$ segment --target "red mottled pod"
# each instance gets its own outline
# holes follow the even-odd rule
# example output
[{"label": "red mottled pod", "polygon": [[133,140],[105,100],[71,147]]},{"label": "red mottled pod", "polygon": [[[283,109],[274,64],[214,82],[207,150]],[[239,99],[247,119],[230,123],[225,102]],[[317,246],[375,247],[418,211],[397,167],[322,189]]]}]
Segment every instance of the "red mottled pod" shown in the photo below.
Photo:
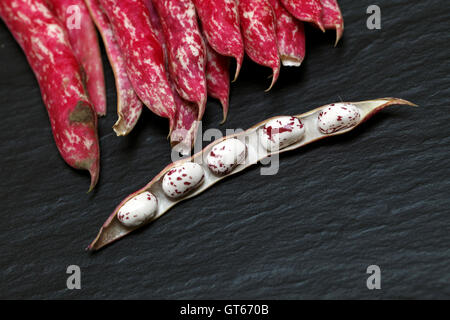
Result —
[{"label": "red mottled pod", "polygon": [[118,42],[126,63],[128,76],[132,84],[135,91],[144,104],[159,116],[168,118],[170,122],[170,129],[172,130],[175,123],[175,102],[165,70],[163,52],[162,48],[156,36],[153,31],[150,23],[149,12],[143,0],[100,0],[100,4],[105,11],[113,27],[114,33]]},{"label": "red mottled pod", "polygon": [[203,31],[208,42],[213,49],[220,54],[226,56],[234,57],[237,64],[234,79],[235,81],[237,79],[242,63],[244,56],[244,46],[239,23],[239,17],[238,6],[236,0],[193,0],[197,13],[202,24]]},{"label": "red mottled pod", "polygon": [[229,71],[230,58],[217,53],[205,40],[205,44],[207,56],[206,73],[207,87],[208,95],[219,100],[221,103],[223,111],[223,119],[222,124],[226,121],[228,111],[229,103],[230,78]]},{"label": "red mottled pod", "polygon": [[198,118],[198,106],[191,102],[187,101],[183,99],[175,92],[175,100],[177,107],[176,121],[174,129],[171,134],[170,139],[171,146],[184,155],[188,154],[194,145],[199,123]]},{"label": "red mottled pod", "polygon": [[102,115],[106,115],[106,94],[103,70],[102,61],[96,31],[88,10],[83,0],[49,0],[50,4],[57,16],[66,27],[66,28],[73,51],[82,68],[87,92],[97,114]]},{"label": "red mottled pod", "polygon": [[302,21],[316,24],[324,33],[325,31],[322,20],[322,5],[320,0],[280,0],[284,6],[293,16]]},{"label": "red mottled pod", "polygon": [[[170,143],[173,148],[177,145],[177,150],[183,154],[188,154],[190,151],[194,143],[198,127],[197,118],[198,120],[198,107],[193,103],[185,100],[181,98],[176,90],[175,85],[170,76],[170,74],[167,75],[173,92],[176,108],[175,124],[170,136]],[[160,42],[163,49],[166,66],[168,63],[168,57],[166,41],[164,35],[160,21],[151,0],[144,0],[145,3],[149,11],[151,24],[154,32]]]},{"label": "red mottled pod", "polygon": [[141,114],[142,110],[142,103],[137,96],[128,77],[125,62],[116,39],[114,36],[112,27],[108,18],[100,6],[98,0],[84,0],[102,38],[108,58],[114,74],[117,94],[117,109],[118,119],[114,125],[113,128],[118,136],[122,136],[126,135],[133,129]]},{"label": "red mottled pod", "polygon": [[72,51],[68,36],[62,24],[49,9],[45,0],[1,0],[0,5],[0,15],[25,53],[28,61],[38,81],[43,99],[49,115],[53,134],[59,151],[66,162],[74,168],[88,170],[91,175],[91,189],[96,185],[99,173],[99,149],[97,133],[97,117],[84,90],[78,62]]},{"label": "red mottled pod", "polygon": [[202,118],[205,108],[207,95],[205,71],[206,61],[206,55],[203,40],[197,22],[197,17],[195,12],[195,8],[191,0],[152,0],[159,17],[166,42],[168,53],[168,61],[169,71],[178,92],[182,98],[197,104],[199,108],[198,121]]},{"label": "red mottled pod", "polygon": [[143,0],[147,8],[148,8],[150,21],[152,28],[152,29],[155,34],[161,45],[163,50],[164,60],[165,65],[167,68],[168,61],[168,57],[166,41],[164,35],[162,28],[160,19],[151,0]]},{"label": "red mottled pod", "polygon": [[271,85],[266,91],[270,90],[278,78],[280,70],[280,61],[277,47],[276,24],[275,16],[272,8],[267,0],[239,0],[239,10],[241,26],[244,41],[245,51],[250,58],[258,64],[272,68],[273,72],[273,76]]},{"label": "red mottled pod", "polygon": [[280,0],[269,0],[275,13],[277,25],[277,43],[281,61],[284,66],[300,66],[305,56],[305,39],[304,26],[302,22],[297,20],[281,5]]},{"label": "red mottled pod", "polygon": [[340,10],[339,6],[336,0],[320,0],[323,7],[322,15],[322,19],[325,29],[336,29],[336,46],[343,34],[344,28],[344,24],[343,17]]}]

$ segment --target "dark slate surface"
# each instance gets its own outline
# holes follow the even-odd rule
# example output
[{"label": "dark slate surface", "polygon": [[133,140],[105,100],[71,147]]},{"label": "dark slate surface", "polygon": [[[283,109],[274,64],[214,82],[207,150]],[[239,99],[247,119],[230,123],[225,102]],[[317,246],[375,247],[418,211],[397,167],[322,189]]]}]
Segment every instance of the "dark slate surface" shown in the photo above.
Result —
[{"label": "dark slate surface", "polygon": [[[325,140],[282,156],[280,172],[275,176],[260,176],[258,166],[222,182],[203,194],[180,205],[152,225],[95,254],[83,251],[114,207],[123,197],[142,186],[170,162],[169,146],[166,140],[167,123],[146,111],[134,132],[126,138],[116,138],[111,128],[115,120],[115,91],[111,69],[106,67],[109,116],[100,120],[102,168],[98,189],[87,195],[88,175],[71,169],[61,160],[53,141],[48,120],[35,79],[23,55],[2,22],[0,28],[1,173],[0,274],[0,298],[157,298],[161,299],[204,298],[296,299],[303,298],[450,298],[450,168],[449,49],[450,13],[446,2],[437,0],[419,1],[378,1],[382,11],[382,30],[372,32],[366,28],[366,9],[373,1],[340,0],[346,24],[345,37],[337,48],[333,48],[334,33],[322,34],[311,28],[307,30],[308,57],[300,69],[283,69],[278,83],[270,93],[266,93],[269,71],[246,60],[239,80],[232,85],[230,115],[226,124],[219,129],[246,128],[270,116],[301,113],[324,104],[342,100],[353,101],[388,96],[402,97],[419,104],[421,108],[393,107],[384,111],[350,134]],[[366,288],[366,267],[373,264],[380,265],[382,273],[382,290],[370,291]],[[80,265],[82,272],[82,289],[70,291],[66,287],[66,267],[72,264]],[[217,101],[209,101],[203,127],[219,127],[221,112]]]}]

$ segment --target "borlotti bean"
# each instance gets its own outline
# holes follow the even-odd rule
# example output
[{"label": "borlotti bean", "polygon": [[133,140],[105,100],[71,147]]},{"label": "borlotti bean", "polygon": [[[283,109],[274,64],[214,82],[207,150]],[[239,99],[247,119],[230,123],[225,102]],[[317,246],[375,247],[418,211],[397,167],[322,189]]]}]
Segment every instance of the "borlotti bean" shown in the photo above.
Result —
[{"label": "borlotti bean", "polygon": [[98,180],[100,167],[99,143],[97,133],[97,117],[89,98],[83,80],[82,71],[74,53],[66,30],[63,24],[53,13],[45,0],[0,0],[0,16],[24,52],[31,67],[38,81],[43,101],[47,109],[55,142],[62,157],[73,168],[89,171],[91,176],[90,191],[94,188]]},{"label": "borlotti bean", "polygon": [[322,21],[325,29],[336,29],[336,39],[335,46],[337,45],[344,32],[344,22],[342,14],[338,4],[336,0],[320,0],[323,9],[322,12]]},{"label": "borlotti bean", "polygon": [[145,191],[135,196],[123,205],[116,215],[118,219],[124,226],[129,227],[136,227],[141,225],[151,218],[156,214],[158,203],[156,198],[151,192]]},{"label": "borlotti bean", "polygon": [[259,131],[259,136],[261,145],[268,151],[276,151],[284,148],[290,145],[299,141],[303,138],[305,131],[304,125],[300,119],[293,117],[286,116],[284,117],[279,117],[275,119],[268,121]]},{"label": "borlotti bean", "polygon": [[[176,204],[181,201],[196,196],[224,178],[237,173],[265,158],[278,153],[296,149],[318,140],[350,131],[371,117],[379,111],[391,105],[405,105],[416,106],[412,103],[401,99],[391,98],[381,98],[376,100],[348,103],[336,103],[320,107],[309,112],[291,117],[282,116],[269,119],[257,124],[245,131],[216,140],[201,151],[188,158],[183,159],[169,165],[164,169],[145,186],[127,197],[121,202],[103,225],[94,241],[89,245],[88,250],[97,250],[125,236],[134,230],[160,217]],[[127,216],[120,216],[127,213],[129,217],[139,216],[142,207],[133,207],[133,198],[145,193],[150,193],[157,198],[157,207],[154,215],[147,215],[143,222],[133,227],[124,226]],[[281,128],[289,127],[294,134],[283,140],[287,131],[278,134],[285,143],[277,148],[262,148],[259,139],[261,132],[268,129],[271,124]],[[227,170],[215,172],[210,165],[220,163],[211,157],[212,153],[216,154],[220,154],[222,163],[233,163],[225,169]],[[243,158],[232,154],[236,150],[242,150],[244,142],[246,151],[245,161],[238,161]],[[338,118],[347,116],[345,126]],[[191,181],[195,182],[190,185],[184,184]],[[190,175],[193,179],[189,179]]]},{"label": "borlotti bean", "polygon": [[338,103],[336,104],[332,104],[325,108],[319,113],[318,118],[318,123],[319,129],[322,133],[327,134],[333,133],[341,130],[355,126],[359,122],[361,117],[359,109],[355,105],[346,103]]},{"label": "borlotti bean", "polygon": [[323,25],[322,16],[322,4],[320,0],[281,0],[281,2],[286,9],[296,18],[301,21],[313,23],[318,27],[324,32],[326,31]]},{"label": "borlotti bean", "polygon": [[227,139],[214,146],[208,154],[207,157],[207,164],[210,170],[214,173],[218,175],[225,175],[233,171],[236,166],[240,164],[245,160],[246,154],[246,145],[238,139]]},{"label": "borlotti bean", "polygon": [[190,162],[185,163],[174,167],[166,173],[163,179],[162,186],[163,191],[168,197],[173,198],[177,198],[181,197],[185,195],[200,185],[203,181],[204,176],[204,172],[202,166],[196,163]]},{"label": "borlotti bean", "polygon": [[100,4],[98,0],[85,0],[86,5],[103,41],[104,47],[114,75],[117,95],[117,111],[118,119],[112,128],[118,136],[124,136],[130,133],[135,126],[142,113],[142,103],[136,94],[127,74],[125,59],[122,53],[116,38],[110,21]]},{"label": "borlotti bean", "polygon": [[294,18],[284,7],[279,0],[269,0],[276,17],[276,24],[277,46],[281,61],[284,66],[294,66],[299,67],[304,59],[306,50],[304,24],[303,22]]},{"label": "borlotti bean", "polygon": [[[83,0],[48,0],[47,3],[60,21],[67,27],[66,29],[73,52],[84,72],[84,84],[94,109],[98,115],[102,116],[106,115],[106,92],[101,53],[95,26],[91,18],[88,8]],[[72,25],[74,16],[73,8],[76,8],[76,15],[78,22],[75,27]]]},{"label": "borlotti bean", "polygon": [[149,11],[144,0],[125,1],[117,0],[99,0],[100,5],[106,14],[110,22],[121,53],[123,54],[128,77],[136,94],[145,105],[153,112],[158,115],[169,119],[170,132],[174,129],[175,124],[176,106],[170,84],[167,78],[162,46],[152,28]]}]

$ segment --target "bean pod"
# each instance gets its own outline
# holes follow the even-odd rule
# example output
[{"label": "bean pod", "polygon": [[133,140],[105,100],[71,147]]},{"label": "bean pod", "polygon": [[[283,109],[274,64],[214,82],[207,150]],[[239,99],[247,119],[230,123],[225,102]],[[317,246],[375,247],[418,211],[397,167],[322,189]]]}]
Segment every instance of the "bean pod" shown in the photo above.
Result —
[{"label": "bean pod", "polygon": [[205,69],[206,65],[206,54],[202,36],[197,22],[197,18],[195,8],[191,0],[152,0],[155,9],[159,16],[166,43],[168,56],[168,68],[178,93],[184,99],[196,103],[199,109],[198,116],[198,120],[201,120],[206,106],[207,93]]},{"label": "bean pod", "polygon": [[344,28],[344,21],[338,4],[336,0],[320,0],[323,8],[322,15],[322,19],[325,29],[336,29],[336,40],[335,45],[337,45],[339,41],[343,34]]},{"label": "bean pod", "polygon": [[175,124],[175,118],[176,108],[174,99],[170,85],[166,75],[163,52],[161,45],[152,28],[150,21],[149,12],[143,0],[98,0],[108,17],[114,30],[114,34],[124,57],[128,76],[137,95],[146,106],[156,114],[169,119],[171,132]]},{"label": "bean pod", "polygon": [[222,55],[216,52],[209,44],[205,39],[205,45],[207,57],[206,69],[206,73],[207,89],[208,95],[219,100],[222,106],[223,113],[223,117],[222,124],[226,121],[229,105],[230,78],[229,71],[230,58]]},{"label": "bean pod", "polygon": [[236,0],[193,0],[198,16],[201,21],[203,30],[206,38],[211,47],[220,55],[232,57],[236,58],[236,68],[234,80],[237,79],[244,57],[244,46],[242,36],[240,30],[238,6]]},{"label": "bean pod", "polygon": [[91,189],[96,185],[99,174],[99,146],[97,134],[97,117],[84,88],[79,64],[73,53],[67,33],[63,25],[49,9],[45,0],[0,0],[0,15],[23,50],[39,84],[43,101],[47,109],[55,142],[62,157],[72,167],[89,171],[91,175]]},{"label": "bean pod", "polygon": [[276,18],[276,25],[277,45],[281,61],[284,66],[300,66],[305,56],[305,35],[303,22],[296,19],[281,5],[280,0],[269,0],[270,3],[274,11]]},{"label": "bean pod", "polygon": [[[229,176],[237,173],[265,158],[278,153],[296,149],[318,140],[331,136],[346,133],[370,118],[377,112],[388,106],[400,104],[415,106],[411,102],[394,98],[384,98],[375,100],[348,103],[359,116],[353,121],[342,127],[335,127],[335,117],[324,118],[322,113],[333,105],[323,106],[306,113],[292,117],[286,116],[272,118],[257,124],[246,131],[222,138],[215,141],[193,156],[178,161],[169,165],[164,169],[144,187],[127,197],[121,202],[103,225],[94,241],[89,245],[88,249],[97,250],[125,236],[134,230],[160,217],[176,204],[181,201],[196,196],[219,181]],[[137,196],[148,191],[157,198],[158,207],[156,213],[138,225],[130,228],[122,223],[118,217],[118,212],[123,212],[123,207],[128,205]],[[274,126],[278,123],[278,135],[289,132],[281,141],[289,141],[276,147],[262,148],[258,137],[270,126]],[[227,164],[226,169],[218,171],[216,166],[221,163]],[[329,133],[324,132],[323,123],[330,125],[325,128],[335,128]],[[214,160],[217,151],[223,162]],[[290,128],[286,131],[280,130],[280,128]],[[241,144],[245,144],[243,153]],[[333,104],[339,108],[340,104]],[[194,181],[188,185],[184,183]],[[173,185],[169,184],[176,181]]]},{"label": "bean pod", "polygon": [[50,0],[49,2],[57,16],[66,27],[71,45],[75,55],[82,68],[87,91],[90,99],[97,114],[102,116],[106,114],[106,92],[101,55],[96,32],[88,10],[83,0]]},{"label": "bean pod", "polygon": [[118,119],[112,128],[118,136],[125,136],[134,128],[142,112],[142,103],[136,94],[128,77],[126,67],[125,61],[113,32],[113,28],[107,16],[101,8],[98,0],[84,0],[90,12],[92,18],[102,38],[109,61],[114,74],[117,94],[117,111]]},{"label": "bean pod", "polygon": [[270,90],[277,80],[280,72],[280,60],[277,47],[276,22],[275,14],[268,0],[239,0],[239,11],[242,33],[244,40],[245,53],[255,62],[261,65],[269,67],[273,70],[272,82],[270,86],[266,91]]},{"label": "bean pod", "polygon": [[313,23],[318,27],[324,32],[326,31],[323,25],[322,18],[322,7],[321,0],[281,0],[282,3],[287,10],[296,18],[301,21]]},{"label": "bean pod", "polygon": [[166,67],[166,72],[172,91],[176,107],[175,124],[170,136],[170,142],[172,147],[183,154],[188,154],[193,146],[198,128],[198,124],[197,120],[199,115],[199,111],[198,106],[194,103],[183,99],[176,90],[176,86],[173,78],[167,70],[169,59],[168,48],[160,19],[151,0],[144,0],[144,2],[149,11],[150,22],[153,30],[161,45],[163,50],[164,60]]}]

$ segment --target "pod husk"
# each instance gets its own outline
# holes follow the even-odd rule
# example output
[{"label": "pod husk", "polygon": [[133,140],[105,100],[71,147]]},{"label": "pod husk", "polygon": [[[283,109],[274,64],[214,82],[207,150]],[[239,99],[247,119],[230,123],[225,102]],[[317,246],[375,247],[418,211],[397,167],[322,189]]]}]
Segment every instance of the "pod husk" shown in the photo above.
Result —
[{"label": "pod husk", "polygon": [[[353,127],[331,134],[322,134],[317,128],[317,117],[319,113],[326,105],[294,117],[301,119],[304,124],[306,129],[304,137],[298,142],[278,151],[270,152],[258,150],[258,145],[247,144],[247,158],[245,163],[239,165],[230,173],[224,176],[216,176],[208,169],[204,158],[215,145],[227,139],[236,138],[243,140],[250,140],[258,136],[257,130],[267,122],[278,117],[274,117],[261,122],[242,132],[224,137],[215,141],[207,146],[201,151],[188,158],[183,159],[170,164],[165,168],[145,186],[125,198],[116,208],[103,225],[94,241],[88,246],[87,250],[97,250],[123,237],[137,229],[142,227],[146,224],[133,228],[129,228],[122,225],[117,219],[116,214],[124,203],[135,196],[145,191],[151,191],[158,199],[158,208],[160,209],[152,219],[146,222],[147,224],[157,219],[167,212],[171,207],[184,200],[198,195],[221,180],[227,177],[242,171],[248,167],[269,156],[296,149],[321,139],[331,136],[339,135],[350,131],[369,119],[376,113],[385,108],[392,105],[402,105],[417,106],[414,104],[405,100],[394,98],[382,98],[380,99],[351,103],[357,106],[361,114],[361,119],[359,123]],[[205,175],[203,183],[189,194],[180,199],[171,199],[164,195],[161,185],[162,179],[166,173],[172,168],[186,162],[196,162],[203,166]]]}]

